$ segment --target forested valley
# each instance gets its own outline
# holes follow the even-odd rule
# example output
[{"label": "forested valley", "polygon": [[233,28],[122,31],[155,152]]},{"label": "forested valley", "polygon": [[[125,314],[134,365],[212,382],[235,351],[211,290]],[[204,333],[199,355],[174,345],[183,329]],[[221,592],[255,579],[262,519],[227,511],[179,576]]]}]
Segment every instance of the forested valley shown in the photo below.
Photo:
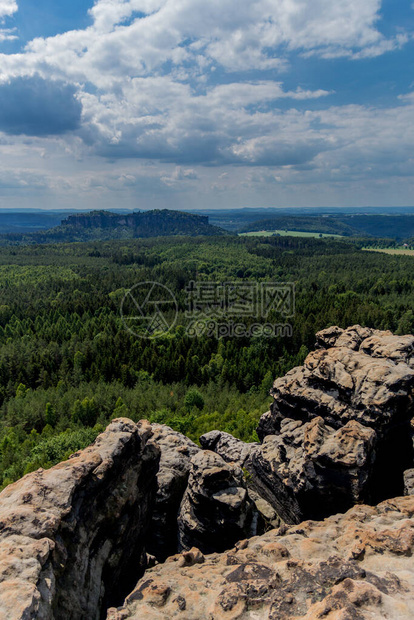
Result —
[{"label": "forested valley", "polygon": [[[315,331],[334,324],[345,327],[354,323],[411,334],[414,328],[414,259],[409,256],[395,256],[363,251],[363,241],[279,237],[262,239],[231,237],[177,237],[0,248],[0,487],[39,467],[49,467],[90,443],[112,418],[123,416],[165,423],[197,441],[199,435],[213,428],[229,432],[246,441],[256,441],[255,426],[270,402],[268,393],[274,379],[302,362],[314,344]],[[192,335],[186,331],[186,288],[190,282],[294,282],[296,291],[295,315],[287,320],[292,326],[292,336],[212,337],[208,334]],[[173,292],[178,302],[178,319],[170,332],[152,340],[139,338],[126,329],[119,311],[128,289],[144,281],[160,282]]]}]

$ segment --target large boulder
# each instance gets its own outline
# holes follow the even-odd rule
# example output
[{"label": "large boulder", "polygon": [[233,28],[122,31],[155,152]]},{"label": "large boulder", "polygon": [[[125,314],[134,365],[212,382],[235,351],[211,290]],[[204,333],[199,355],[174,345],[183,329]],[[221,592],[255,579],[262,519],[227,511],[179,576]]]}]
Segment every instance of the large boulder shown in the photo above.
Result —
[{"label": "large boulder", "polygon": [[191,460],[191,470],[187,488],[180,509],[178,520],[180,549],[187,550],[195,546],[204,553],[208,553],[229,548],[238,540],[255,534],[255,513],[254,506],[249,498],[241,468],[236,463],[227,463],[217,454],[208,450],[197,453]]},{"label": "large boulder", "polygon": [[181,502],[186,489],[190,471],[190,459],[199,452],[200,448],[188,438],[167,426],[159,424],[152,424],[153,438],[161,450],[159,469],[157,476],[157,491],[151,525],[148,536],[147,551],[161,561],[178,551],[178,527],[177,520]]},{"label": "large boulder", "polygon": [[321,522],[309,521],[293,527],[270,531],[262,536],[239,542],[231,551],[204,557],[195,550],[169,558],[166,563],[150,569],[127,598],[123,607],[110,609],[106,620],[161,620],[165,618],[185,620],[290,620],[384,620],[388,619],[411,620],[414,616],[414,571],[412,559],[414,551],[414,495],[387,501],[375,507],[358,505],[345,514],[332,516]]},{"label": "large boulder", "polygon": [[155,494],[159,452],[151,439],[151,426],[145,422],[136,424],[126,418],[113,421],[91,446],[73,456],[68,460],[46,471],[41,469],[8,486],[0,495],[0,619],[15,620],[34,618],[38,620],[77,620],[84,618],[99,620],[104,609],[109,605],[122,600],[144,569],[144,548]]}]

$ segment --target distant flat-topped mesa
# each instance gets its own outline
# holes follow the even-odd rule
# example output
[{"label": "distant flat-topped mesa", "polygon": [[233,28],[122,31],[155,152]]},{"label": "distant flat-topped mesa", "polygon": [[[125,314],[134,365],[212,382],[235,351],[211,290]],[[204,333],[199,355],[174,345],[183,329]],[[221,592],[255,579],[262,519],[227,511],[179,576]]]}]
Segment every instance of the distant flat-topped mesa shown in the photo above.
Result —
[{"label": "distant flat-topped mesa", "polygon": [[210,225],[208,216],[204,216],[186,212],[164,209],[122,214],[115,213],[108,211],[94,211],[87,213],[74,214],[69,216],[61,222],[62,229],[74,229],[80,231],[99,229],[103,231],[117,230],[124,231],[124,236],[147,237],[177,235],[206,235],[229,234],[221,228]]}]

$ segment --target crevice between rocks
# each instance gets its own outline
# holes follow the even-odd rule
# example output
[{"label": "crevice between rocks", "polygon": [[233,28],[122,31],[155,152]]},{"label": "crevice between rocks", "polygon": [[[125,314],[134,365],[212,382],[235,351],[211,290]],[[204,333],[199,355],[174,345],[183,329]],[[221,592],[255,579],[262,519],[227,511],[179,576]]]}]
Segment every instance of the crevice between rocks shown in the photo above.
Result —
[{"label": "crevice between rocks", "polygon": [[385,500],[404,495],[404,472],[413,466],[414,462],[414,448],[411,425],[409,421],[405,420],[400,423],[389,428],[385,436],[379,440],[376,451],[376,457],[370,483],[368,490],[367,502],[374,505]]}]

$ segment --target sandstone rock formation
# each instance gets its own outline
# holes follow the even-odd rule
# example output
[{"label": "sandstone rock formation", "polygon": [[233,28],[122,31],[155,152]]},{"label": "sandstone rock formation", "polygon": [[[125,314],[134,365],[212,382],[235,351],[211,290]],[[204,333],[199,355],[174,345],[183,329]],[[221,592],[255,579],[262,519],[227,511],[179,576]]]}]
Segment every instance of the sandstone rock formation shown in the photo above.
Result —
[{"label": "sandstone rock formation", "polygon": [[[335,327],[317,333],[317,350],[309,354],[304,364],[274,382],[272,407],[260,420],[258,432],[262,443],[245,443],[219,430],[201,436],[201,449],[184,436],[163,425],[115,420],[93,445],[48,471],[40,470],[7,487],[0,497],[0,620],[98,620],[108,605],[120,605],[147,566],[148,570],[121,608],[112,607],[107,620],[181,618],[185,620],[265,620],[303,619],[360,620],[366,618],[411,619],[414,615],[414,399],[414,336],[395,336],[388,332],[354,326],[345,330]],[[347,514],[328,517],[324,522],[309,521],[345,511],[357,503]]]},{"label": "sandstone rock formation", "polygon": [[382,331],[355,325],[344,330],[336,326],[322,330],[316,334],[316,348],[345,347],[356,351],[359,350],[373,357],[377,357],[389,359],[395,362],[405,362],[413,367],[414,359],[414,335],[395,336],[389,331]]},{"label": "sandstone rock formation", "polygon": [[280,431],[277,435],[267,435],[262,444],[245,444],[226,433],[212,432],[200,437],[201,445],[215,450],[224,460],[236,462],[248,472],[247,481],[248,491],[262,517],[264,524],[277,524],[277,516],[287,523],[298,523],[304,518],[320,518],[338,511],[343,511],[367,498],[367,490],[373,470],[376,435],[374,430],[352,420],[338,430],[328,427],[320,416],[308,422],[287,418],[281,422]]},{"label": "sandstone rock formation", "polygon": [[187,485],[190,469],[191,458],[200,451],[199,447],[186,437],[167,426],[153,423],[153,441],[157,443],[161,451],[159,470],[157,476],[157,493],[148,540],[146,547],[147,551],[161,561],[170,555],[176,553],[178,544],[178,527],[177,520],[180,507]]},{"label": "sandstone rock formation", "polygon": [[169,558],[166,563],[150,569],[127,598],[123,607],[109,609],[107,620],[172,620],[176,618],[182,620],[318,620],[411,620],[414,616],[414,566],[412,560],[414,549],[414,496],[386,501],[376,507],[356,506],[344,515],[331,516],[322,522],[308,521],[298,526],[271,531],[262,536],[240,542],[229,552],[204,557],[195,550]]},{"label": "sandstone rock formation", "polygon": [[413,495],[414,497],[414,468],[410,469],[409,469],[404,472],[404,494],[407,495]]},{"label": "sandstone rock formation", "polygon": [[258,432],[260,438],[280,431],[280,422],[287,417],[307,421],[319,415],[330,425],[339,428],[351,420],[355,420],[384,434],[391,425],[410,420],[414,413],[412,395],[414,384],[414,369],[404,362],[376,356],[372,357],[365,351],[370,350],[365,339],[357,352],[345,346],[335,346],[329,349],[319,349],[309,354],[303,366],[295,368],[276,380],[271,393],[274,399],[270,412],[261,417]]},{"label": "sandstone rock formation", "polygon": [[[260,477],[257,473],[255,465],[259,460],[256,456],[261,449],[260,443],[251,443],[247,444],[228,433],[220,431],[212,431],[200,437],[200,443],[203,449],[213,451],[220,455],[226,462],[235,463],[244,471],[246,485],[250,499],[254,502],[257,513],[257,532],[262,533],[271,527],[278,527],[280,523],[279,513],[283,513],[283,506],[288,510],[292,503],[292,498],[289,494],[279,478],[271,474],[267,481],[264,476]],[[298,518],[298,508],[295,503],[296,510],[291,522],[296,522]]]},{"label": "sandstone rock formation", "polygon": [[262,485],[262,491],[267,490],[266,497],[274,506],[279,516],[287,523],[297,523],[304,518],[321,518],[338,511],[343,511],[366,498],[366,489],[373,471],[375,434],[373,430],[353,421],[348,422],[342,429],[335,430],[326,425],[322,418],[318,417],[305,424],[298,420],[287,419],[282,422],[280,434],[265,437],[263,444],[252,456],[250,471],[255,479]]},{"label": "sandstone rock formation", "polygon": [[240,467],[244,467],[252,452],[254,450],[261,444],[257,443],[250,443],[248,444],[234,437],[230,434],[222,431],[214,430],[205,434],[200,437],[200,445],[205,450],[210,450],[217,453],[227,462],[234,462],[238,463]]},{"label": "sandstone rock formation", "polygon": [[46,471],[40,469],[6,488],[0,495],[0,620],[13,620],[34,618],[40,620],[100,619],[101,610],[123,598],[132,587],[143,565],[142,556],[155,493],[159,451],[151,441],[151,426],[145,422],[137,424],[125,419],[117,419],[112,422],[90,447],[74,455],[68,460]]},{"label": "sandstone rock formation", "polygon": [[255,533],[254,506],[249,498],[243,477],[243,472],[236,464],[226,463],[219,455],[209,451],[200,451],[191,459],[191,470],[187,488],[181,505],[178,519],[179,535],[179,548],[187,550],[194,546],[206,553],[229,548],[238,540]]},{"label": "sandstone rock formation", "polygon": [[365,498],[376,502],[393,495],[402,495],[404,491],[403,471],[414,466],[411,419],[414,415],[413,391],[414,387],[414,336],[395,336],[390,333],[355,326],[344,330],[336,327],[317,333],[317,344],[319,349],[309,354],[303,366],[295,368],[282,377],[276,380],[271,393],[274,399],[269,412],[263,415],[259,423],[258,434],[262,440],[269,435],[279,435],[286,419],[307,423],[317,417],[321,417],[326,425],[335,429],[341,429],[351,422],[359,424],[374,430],[375,467],[366,490]]}]

